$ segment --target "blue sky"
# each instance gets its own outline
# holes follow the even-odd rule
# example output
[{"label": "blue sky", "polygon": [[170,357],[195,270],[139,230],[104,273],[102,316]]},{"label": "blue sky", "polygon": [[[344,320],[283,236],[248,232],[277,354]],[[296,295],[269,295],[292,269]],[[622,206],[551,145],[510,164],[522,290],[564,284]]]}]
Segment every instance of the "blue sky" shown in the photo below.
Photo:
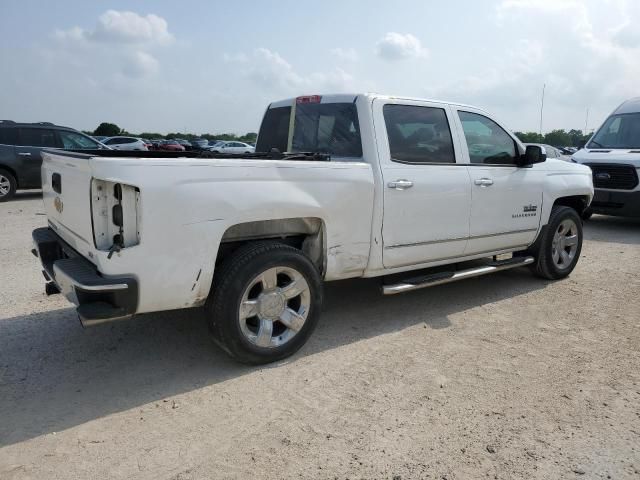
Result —
[{"label": "blue sky", "polygon": [[396,1],[235,1],[69,1],[1,0],[0,5],[0,60],[3,67],[0,77],[0,117],[24,121],[51,121],[83,129],[94,129],[101,120],[114,122],[130,131],[244,132],[257,130],[265,106],[272,100],[304,94],[352,91],[366,91],[452,100],[477,105],[497,114],[514,130],[538,130],[541,85],[547,83],[543,130],[584,128],[586,108],[590,110],[589,128],[595,128],[620,101],[640,94],[640,2],[633,0],[491,0],[435,2],[426,0]]}]

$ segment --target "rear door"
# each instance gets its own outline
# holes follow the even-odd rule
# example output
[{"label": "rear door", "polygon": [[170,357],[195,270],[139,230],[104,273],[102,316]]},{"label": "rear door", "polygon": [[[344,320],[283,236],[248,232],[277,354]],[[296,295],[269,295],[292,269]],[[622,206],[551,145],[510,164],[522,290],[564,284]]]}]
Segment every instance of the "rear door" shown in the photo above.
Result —
[{"label": "rear door", "polygon": [[61,146],[53,129],[40,127],[20,127],[18,130],[18,143],[15,149],[17,155],[20,159],[22,164],[20,177],[22,178],[21,185],[27,187],[39,187],[41,183],[41,175],[40,171],[42,163],[42,157],[41,152],[43,148],[60,148]]},{"label": "rear door", "polygon": [[461,109],[457,108],[455,118],[464,141],[463,152],[467,159],[472,191],[470,222],[470,238],[465,254],[477,254],[526,246],[534,241],[539,225],[539,217],[542,205],[542,182],[544,178],[544,164],[522,167],[516,166],[516,159],[520,154],[517,142],[502,126],[482,112],[467,108]]},{"label": "rear door", "polygon": [[384,215],[382,232],[383,240],[383,263],[385,268],[391,268],[449,259],[461,256],[465,249],[469,232],[469,217],[471,194],[469,175],[465,164],[460,163],[460,147],[452,133],[449,106],[439,103],[377,99],[373,103],[374,120],[383,180]]}]

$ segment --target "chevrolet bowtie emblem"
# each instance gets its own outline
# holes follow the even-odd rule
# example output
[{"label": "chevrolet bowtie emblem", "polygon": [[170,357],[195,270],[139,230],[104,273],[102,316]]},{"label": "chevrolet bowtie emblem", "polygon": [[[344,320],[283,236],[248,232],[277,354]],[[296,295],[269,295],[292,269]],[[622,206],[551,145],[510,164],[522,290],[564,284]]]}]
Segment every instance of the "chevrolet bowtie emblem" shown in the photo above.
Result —
[{"label": "chevrolet bowtie emblem", "polygon": [[54,200],[54,206],[58,213],[62,213],[64,208],[64,205],[61,199],[59,199],[61,198],[56,196]]}]

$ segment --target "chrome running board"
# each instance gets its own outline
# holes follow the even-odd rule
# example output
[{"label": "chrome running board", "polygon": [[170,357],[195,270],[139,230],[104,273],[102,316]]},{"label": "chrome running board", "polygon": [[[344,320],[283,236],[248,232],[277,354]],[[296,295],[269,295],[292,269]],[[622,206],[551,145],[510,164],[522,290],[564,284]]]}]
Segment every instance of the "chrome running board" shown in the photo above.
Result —
[{"label": "chrome running board", "polygon": [[410,278],[396,284],[383,285],[382,290],[384,295],[392,295],[429,287],[457,281],[469,278],[514,268],[525,266],[531,264],[535,261],[534,257],[529,256],[527,257],[516,257],[500,261],[491,262],[490,264],[482,266],[459,271],[445,272],[436,273],[419,277]]}]

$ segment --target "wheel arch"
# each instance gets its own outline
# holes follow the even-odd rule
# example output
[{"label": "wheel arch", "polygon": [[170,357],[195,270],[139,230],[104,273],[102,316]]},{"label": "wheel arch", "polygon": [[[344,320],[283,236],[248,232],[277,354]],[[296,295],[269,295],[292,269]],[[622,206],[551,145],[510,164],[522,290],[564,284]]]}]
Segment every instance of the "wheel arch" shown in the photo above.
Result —
[{"label": "wheel arch", "polygon": [[322,276],[326,270],[326,235],[325,222],[319,217],[297,217],[289,218],[252,221],[236,224],[228,227],[222,236],[215,261],[216,266],[240,247],[248,243],[269,240],[276,240],[299,249],[307,255],[318,269]]},{"label": "wheel arch", "polygon": [[10,167],[5,164],[0,163],[0,169],[3,169],[10,173],[14,178],[16,182],[17,188],[20,188],[20,180],[14,168]]},{"label": "wheel arch", "polygon": [[571,195],[557,198],[553,203],[552,208],[555,206],[566,206],[572,208],[577,211],[580,216],[588,206],[590,198],[588,195]]}]

